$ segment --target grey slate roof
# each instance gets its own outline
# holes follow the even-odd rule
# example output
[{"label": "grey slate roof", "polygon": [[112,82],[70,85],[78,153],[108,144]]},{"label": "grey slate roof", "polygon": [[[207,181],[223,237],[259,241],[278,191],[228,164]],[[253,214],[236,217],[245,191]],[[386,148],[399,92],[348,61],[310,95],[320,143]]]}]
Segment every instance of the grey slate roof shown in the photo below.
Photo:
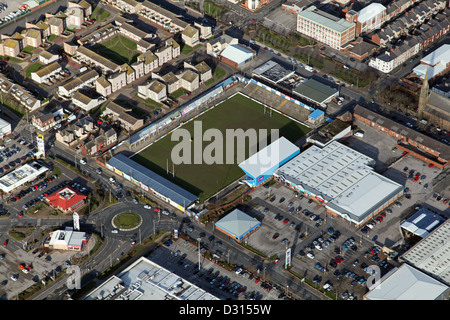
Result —
[{"label": "grey slate roof", "polygon": [[159,175],[122,154],[117,154],[108,161],[108,164],[117,169],[130,176],[134,179],[151,188],[160,194],[168,198],[182,206],[187,207],[198,199],[198,197]]}]

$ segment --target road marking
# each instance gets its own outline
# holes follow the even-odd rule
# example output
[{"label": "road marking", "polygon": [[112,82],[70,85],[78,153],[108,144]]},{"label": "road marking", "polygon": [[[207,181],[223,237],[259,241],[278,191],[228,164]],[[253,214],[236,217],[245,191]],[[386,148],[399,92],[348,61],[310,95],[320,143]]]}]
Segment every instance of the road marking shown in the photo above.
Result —
[{"label": "road marking", "polygon": [[276,109],[278,110],[279,109],[285,104],[287,103],[287,100],[284,100]]}]

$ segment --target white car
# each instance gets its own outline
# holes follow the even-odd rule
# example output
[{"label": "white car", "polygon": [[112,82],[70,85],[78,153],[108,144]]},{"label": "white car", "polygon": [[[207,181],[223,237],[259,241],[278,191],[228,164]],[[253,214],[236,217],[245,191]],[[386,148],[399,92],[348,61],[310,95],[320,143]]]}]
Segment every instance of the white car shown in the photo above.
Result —
[{"label": "white car", "polygon": [[18,277],[16,275],[12,275],[11,278],[11,280],[16,281],[17,281]]},{"label": "white car", "polygon": [[85,159],[81,159],[80,162],[80,163],[84,165],[87,164],[86,160]]},{"label": "white car", "polygon": [[314,259],[315,256],[314,255],[312,252],[308,252],[307,255],[308,258],[313,259]]},{"label": "white car", "polygon": [[109,180],[110,182],[115,183],[116,182],[114,178],[112,177],[110,177]]},{"label": "white car", "polygon": [[143,208],[147,209],[151,209],[153,208],[149,205],[147,204],[143,206],[145,207]]},{"label": "white car", "polygon": [[97,168],[96,171],[97,174],[101,174],[102,172],[103,171],[99,168]]},{"label": "white car", "polygon": [[331,284],[327,282],[327,283],[324,284],[323,289],[328,290],[326,291],[330,291],[332,289],[332,285]]}]

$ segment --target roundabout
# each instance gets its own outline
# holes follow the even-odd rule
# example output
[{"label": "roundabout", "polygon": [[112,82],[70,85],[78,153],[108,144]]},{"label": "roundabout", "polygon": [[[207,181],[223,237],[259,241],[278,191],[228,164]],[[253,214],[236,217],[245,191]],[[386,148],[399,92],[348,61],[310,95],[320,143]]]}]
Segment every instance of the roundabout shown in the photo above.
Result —
[{"label": "roundabout", "polygon": [[122,212],[115,215],[114,216],[111,221],[113,228],[118,229],[122,231],[130,231],[140,227],[143,221],[142,217],[138,214],[133,212],[128,211],[126,212]]}]

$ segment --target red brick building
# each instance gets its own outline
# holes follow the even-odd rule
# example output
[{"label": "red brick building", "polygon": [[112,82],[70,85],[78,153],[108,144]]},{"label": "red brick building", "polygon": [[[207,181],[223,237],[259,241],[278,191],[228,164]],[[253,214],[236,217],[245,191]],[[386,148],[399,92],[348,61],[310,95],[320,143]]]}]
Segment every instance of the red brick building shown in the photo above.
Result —
[{"label": "red brick building", "polygon": [[450,146],[405,126],[392,120],[360,106],[356,106],[353,113],[354,118],[376,129],[397,139],[397,148],[407,152],[412,155],[428,163],[434,164],[436,167],[443,168],[448,165],[450,158]]}]

